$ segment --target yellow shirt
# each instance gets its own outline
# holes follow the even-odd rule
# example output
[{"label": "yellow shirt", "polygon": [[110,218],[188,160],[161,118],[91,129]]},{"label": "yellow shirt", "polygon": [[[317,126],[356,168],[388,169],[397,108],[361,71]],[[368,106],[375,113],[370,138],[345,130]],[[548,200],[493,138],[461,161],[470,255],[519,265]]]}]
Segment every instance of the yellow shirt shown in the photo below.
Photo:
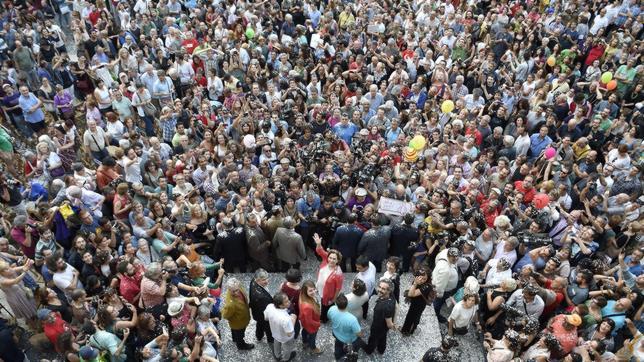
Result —
[{"label": "yellow shirt", "polygon": [[575,142],[572,147],[574,153],[575,161],[578,161],[586,157],[589,152],[591,149],[589,145],[584,146],[586,147],[582,147],[578,146]]}]

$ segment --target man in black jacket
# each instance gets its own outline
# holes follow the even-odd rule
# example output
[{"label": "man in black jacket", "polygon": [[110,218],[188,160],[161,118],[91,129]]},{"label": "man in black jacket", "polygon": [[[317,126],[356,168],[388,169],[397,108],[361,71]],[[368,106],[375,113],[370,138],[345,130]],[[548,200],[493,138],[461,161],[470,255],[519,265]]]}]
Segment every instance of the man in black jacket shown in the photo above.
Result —
[{"label": "man in black jacket", "polygon": [[222,220],[224,231],[217,235],[215,242],[214,253],[214,260],[218,260],[224,257],[224,270],[231,272],[235,272],[235,266],[243,273],[246,272],[246,266],[247,262],[246,253],[246,238],[244,230],[242,227],[235,228],[232,219],[227,217]]},{"label": "man in black jacket", "polygon": [[249,290],[249,305],[251,309],[252,318],[256,321],[256,337],[258,341],[262,340],[265,333],[267,338],[267,343],[272,344],[274,340],[270,328],[269,322],[264,317],[264,311],[268,305],[273,302],[273,298],[270,293],[266,288],[269,282],[269,276],[266,270],[260,268],[255,272],[253,281],[251,279]]},{"label": "man in black jacket", "polygon": [[337,229],[332,240],[331,247],[339,251],[343,257],[340,266],[343,272],[347,272],[346,261],[350,260],[350,268],[353,273],[355,270],[355,262],[358,255],[357,251],[359,243],[362,237],[363,232],[356,224],[358,217],[356,213],[351,213],[348,218],[347,223],[340,226]]},{"label": "man in black jacket", "polygon": [[374,227],[364,233],[359,243],[358,252],[360,255],[364,255],[375,265],[377,273],[381,271],[383,261],[387,258],[388,254],[390,237],[391,237],[391,229],[386,223],[384,215],[377,215],[374,223]]},{"label": "man in black jacket", "polygon": [[412,225],[414,221],[414,215],[410,213],[403,216],[403,224],[397,224],[391,227],[390,256],[398,256],[403,260],[402,272],[407,272],[410,266],[413,250],[409,250],[410,244],[418,240],[418,230],[414,227]]}]

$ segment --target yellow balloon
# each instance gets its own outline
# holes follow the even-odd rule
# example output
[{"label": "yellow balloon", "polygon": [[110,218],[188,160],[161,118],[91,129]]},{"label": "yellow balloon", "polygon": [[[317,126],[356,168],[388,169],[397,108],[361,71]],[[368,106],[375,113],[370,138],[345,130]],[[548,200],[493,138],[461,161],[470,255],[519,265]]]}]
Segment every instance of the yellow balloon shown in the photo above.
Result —
[{"label": "yellow balloon", "polygon": [[446,100],[442,103],[441,107],[441,111],[444,113],[449,113],[453,111],[455,107],[454,102],[450,100]]},{"label": "yellow balloon", "polygon": [[554,56],[550,56],[547,60],[547,64],[552,67],[553,66],[556,64],[556,58]]},{"label": "yellow balloon", "polygon": [[421,135],[415,135],[417,136],[413,137],[408,146],[416,150],[422,150],[426,143],[426,139]]},{"label": "yellow balloon", "polygon": [[601,79],[602,83],[607,84],[613,79],[613,75],[612,72],[608,71],[606,72],[605,72],[601,75]]}]

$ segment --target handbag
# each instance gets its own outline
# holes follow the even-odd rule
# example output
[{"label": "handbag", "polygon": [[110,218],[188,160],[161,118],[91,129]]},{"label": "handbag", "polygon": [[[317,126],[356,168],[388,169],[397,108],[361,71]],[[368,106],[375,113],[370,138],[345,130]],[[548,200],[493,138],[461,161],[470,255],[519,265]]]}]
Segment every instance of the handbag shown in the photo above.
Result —
[{"label": "handbag", "polygon": [[146,116],[155,117],[157,113],[157,109],[152,103],[148,103],[143,105],[143,109],[144,113]]}]

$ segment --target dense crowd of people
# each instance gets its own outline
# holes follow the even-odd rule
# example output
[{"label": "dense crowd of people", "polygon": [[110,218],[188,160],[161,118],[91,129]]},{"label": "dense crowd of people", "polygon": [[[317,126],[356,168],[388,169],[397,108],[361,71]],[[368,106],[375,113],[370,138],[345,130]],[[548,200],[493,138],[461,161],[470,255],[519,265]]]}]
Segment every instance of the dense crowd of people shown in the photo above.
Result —
[{"label": "dense crowd of people", "polygon": [[[296,354],[317,355],[333,348],[335,359],[355,360],[364,354],[408,347],[387,345],[387,336],[399,332],[413,343],[427,344],[413,337],[427,306],[432,306],[444,333],[442,342],[416,358],[425,361],[457,361],[463,335],[478,336],[488,361],[640,361],[644,355],[641,314],[644,303],[642,192],[643,86],[641,0],[326,1],[66,0],[6,0],[0,7],[1,114],[0,141],[0,285],[10,314],[29,329],[27,346],[13,319],[0,319],[0,360],[27,361],[25,349],[57,354],[63,361],[223,361],[221,328],[229,328],[233,344],[244,354],[265,337],[278,361],[292,360]],[[302,280],[302,263],[311,258],[318,259],[316,280]],[[333,330],[334,347],[316,343],[320,327]],[[255,340],[245,336],[251,317],[255,322]],[[285,278],[278,290],[269,290],[269,280]],[[250,285],[244,285],[238,273],[254,273]],[[370,316],[370,331],[362,331],[360,321]],[[346,289],[345,273],[356,273]]]}]

